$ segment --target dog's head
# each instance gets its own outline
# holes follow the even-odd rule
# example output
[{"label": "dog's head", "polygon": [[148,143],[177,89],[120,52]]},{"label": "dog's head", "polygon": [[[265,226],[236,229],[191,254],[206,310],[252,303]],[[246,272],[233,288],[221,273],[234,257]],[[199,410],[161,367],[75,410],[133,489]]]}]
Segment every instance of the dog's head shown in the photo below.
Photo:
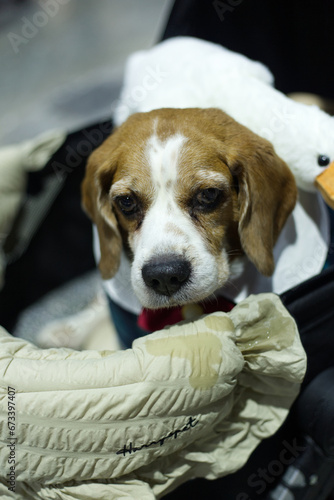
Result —
[{"label": "dog's head", "polygon": [[273,249],[276,240],[296,201],[297,192],[294,179],[288,167],[275,153],[271,144],[239,124],[218,109],[161,109],[133,115],[110,136],[90,157],[82,187],[84,209],[97,227],[100,242],[101,258],[99,266],[103,279],[110,279],[117,271],[123,246],[132,264],[131,277],[133,289],[141,303],[147,308],[157,308],[199,301],[209,296],[228,280],[231,261],[238,255],[246,254],[260,272],[266,275],[272,274],[274,268]]}]

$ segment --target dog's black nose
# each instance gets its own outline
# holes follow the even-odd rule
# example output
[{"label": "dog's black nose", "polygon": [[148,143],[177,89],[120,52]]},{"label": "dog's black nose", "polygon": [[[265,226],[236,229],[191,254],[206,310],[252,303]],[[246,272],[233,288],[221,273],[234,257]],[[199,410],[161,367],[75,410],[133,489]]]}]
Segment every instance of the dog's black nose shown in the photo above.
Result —
[{"label": "dog's black nose", "polygon": [[142,274],[144,281],[148,287],[152,288],[157,293],[163,295],[170,296],[177,292],[187,281],[190,275],[191,269],[190,263],[187,261],[178,257],[174,257],[168,256],[168,258],[159,257],[150,261],[142,267]]}]

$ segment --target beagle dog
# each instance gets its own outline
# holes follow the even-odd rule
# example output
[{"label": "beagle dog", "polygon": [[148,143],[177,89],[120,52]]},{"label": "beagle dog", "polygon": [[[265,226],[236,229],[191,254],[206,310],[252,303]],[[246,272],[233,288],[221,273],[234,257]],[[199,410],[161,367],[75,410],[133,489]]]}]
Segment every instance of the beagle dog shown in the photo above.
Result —
[{"label": "beagle dog", "polygon": [[271,275],[274,269],[273,248],[280,232],[296,203],[297,191],[294,178],[288,167],[276,154],[271,144],[218,109],[170,109],[166,108],[131,115],[89,158],[82,186],[83,207],[97,228],[101,254],[99,268],[103,279],[108,280],[116,274],[120,265],[121,253],[124,252],[131,267],[131,287],[144,308],[154,309],[199,302],[209,297],[228,282],[231,270],[241,256],[246,256],[263,275]]}]

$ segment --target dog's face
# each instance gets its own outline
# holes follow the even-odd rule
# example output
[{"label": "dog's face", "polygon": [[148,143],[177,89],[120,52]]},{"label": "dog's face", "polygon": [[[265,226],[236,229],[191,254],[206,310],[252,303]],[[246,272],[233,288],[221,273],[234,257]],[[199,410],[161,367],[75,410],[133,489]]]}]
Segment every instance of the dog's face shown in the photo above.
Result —
[{"label": "dog's face", "polygon": [[274,270],[273,247],[282,227],[295,204],[297,192],[293,176],[287,166],[275,153],[270,143],[252,133],[221,111],[214,109],[163,109],[133,115],[120,127],[91,155],[82,187],[84,208],[97,227],[100,241],[101,257],[99,268],[104,279],[109,279],[117,272],[122,246],[132,262],[131,277],[133,288],[142,305],[151,309],[200,301],[210,295],[228,280],[231,263],[236,255],[246,254],[261,273],[269,276]]}]

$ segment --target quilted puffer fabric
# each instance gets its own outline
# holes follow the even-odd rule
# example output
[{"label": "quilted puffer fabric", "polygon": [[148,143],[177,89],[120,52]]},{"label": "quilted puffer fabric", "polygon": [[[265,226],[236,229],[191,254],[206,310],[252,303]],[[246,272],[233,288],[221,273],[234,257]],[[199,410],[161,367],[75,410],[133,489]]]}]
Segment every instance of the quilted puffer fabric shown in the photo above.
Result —
[{"label": "quilted puffer fabric", "polygon": [[158,498],[192,477],[216,478],[231,473],[241,467],[261,440],[273,434],[283,422],[297,394],[306,369],[306,359],[294,321],[275,294],[259,294],[242,301],[229,313],[215,313],[190,323],[180,324],[136,340],[132,349],[124,351],[76,351],[65,348],[41,349],[24,340],[12,337],[4,329],[0,330],[0,498],[22,500],[88,499],[104,500],[130,498],[146,500]]}]

